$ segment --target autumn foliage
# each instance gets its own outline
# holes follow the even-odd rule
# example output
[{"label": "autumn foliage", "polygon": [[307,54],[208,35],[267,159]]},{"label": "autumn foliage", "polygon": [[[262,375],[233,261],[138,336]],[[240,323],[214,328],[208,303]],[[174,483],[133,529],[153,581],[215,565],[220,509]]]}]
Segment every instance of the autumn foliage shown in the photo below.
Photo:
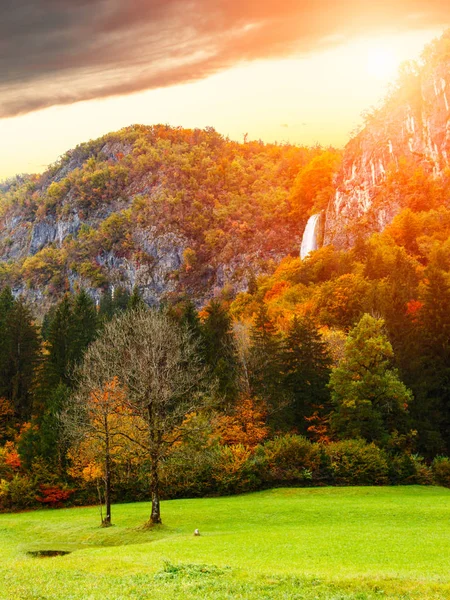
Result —
[{"label": "autumn foliage", "polygon": [[61,507],[70,497],[74,492],[74,490],[68,489],[64,489],[57,485],[50,485],[40,484],[39,489],[40,495],[36,495],[36,500],[42,504],[54,508]]},{"label": "autumn foliage", "polygon": [[266,439],[269,433],[269,429],[266,423],[267,413],[267,409],[262,402],[258,402],[254,399],[249,397],[245,397],[239,400],[237,407],[232,415],[222,415],[217,418],[214,434],[223,445],[236,446],[240,445],[244,448],[251,450]]}]

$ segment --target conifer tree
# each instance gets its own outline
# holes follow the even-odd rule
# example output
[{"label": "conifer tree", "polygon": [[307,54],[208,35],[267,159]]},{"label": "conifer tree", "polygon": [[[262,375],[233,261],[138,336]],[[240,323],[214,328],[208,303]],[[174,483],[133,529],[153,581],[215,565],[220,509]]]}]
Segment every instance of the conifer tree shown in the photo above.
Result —
[{"label": "conifer tree", "polygon": [[5,287],[0,294],[0,397],[7,397],[10,383],[9,368],[10,338],[7,327],[9,315],[14,306],[14,298],[11,290],[9,287]]},{"label": "conifer tree", "polygon": [[[214,300],[210,303],[206,309],[206,317],[203,324],[204,350],[205,359],[210,368],[212,376],[217,382],[217,393],[223,398],[225,402],[230,402],[235,399],[237,392],[237,359],[236,352],[232,330],[232,323],[230,315],[222,303]],[[190,318],[192,327],[196,319],[191,313]]]},{"label": "conifer tree", "polygon": [[14,300],[11,306],[10,292],[6,291],[2,297],[3,305],[6,309],[6,316],[0,324],[2,330],[1,375],[1,386],[0,395],[10,401],[16,416],[22,422],[30,418],[32,409],[32,390],[34,383],[35,373],[39,360],[40,341],[37,328],[33,320],[30,310],[22,299]]},{"label": "conifer tree", "polygon": [[326,343],[322,339],[313,322],[309,319],[301,320],[295,316],[285,338],[283,352],[284,385],[289,395],[290,403],[289,411],[293,417],[296,428],[302,433],[306,433],[307,426],[306,417],[310,416],[316,411],[326,414],[329,410],[329,391],[328,386],[331,369],[331,360]]},{"label": "conifer tree", "polygon": [[129,306],[131,296],[129,292],[124,287],[119,286],[115,290],[113,298],[113,313],[114,315],[118,313],[126,310]]},{"label": "conifer tree", "polygon": [[114,315],[114,304],[113,297],[110,287],[108,290],[104,292],[100,299],[99,308],[99,316],[103,321],[107,321],[111,320]]},{"label": "conifer tree", "polygon": [[188,299],[184,304],[179,320],[180,325],[186,328],[195,340],[198,346],[198,351],[204,362],[206,360],[205,335],[205,329],[202,325],[198,312],[192,300]]},{"label": "conifer tree", "polygon": [[281,338],[268,314],[267,308],[264,304],[260,304],[255,320],[251,335],[250,372],[250,381],[252,392],[267,402],[271,409],[279,406],[284,403],[284,393],[282,387],[283,376],[282,375],[282,351]]},{"label": "conifer tree", "polygon": [[71,298],[69,294],[66,294],[56,308],[53,319],[49,327],[48,340],[48,356],[44,373],[46,388],[55,387],[62,383],[66,385],[70,385],[70,367],[72,363],[73,353],[73,318],[74,318]]},{"label": "conifer tree", "polygon": [[86,349],[91,342],[96,338],[99,327],[99,321],[97,311],[94,302],[84,290],[81,290],[74,300],[72,309],[71,334],[71,340],[70,359],[73,363],[77,363],[81,360]]},{"label": "conifer tree", "polygon": [[138,286],[136,285],[135,285],[132,293],[128,300],[127,309],[135,310],[138,309],[145,308],[146,305]]},{"label": "conifer tree", "polygon": [[[422,415],[415,411],[414,415],[422,426],[428,421],[428,444],[432,446],[433,438],[437,446],[432,449],[436,452],[450,451],[450,282],[448,274],[433,266],[427,273],[427,277],[422,296],[423,305],[417,316],[418,327],[417,331],[421,354],[420,377],[416,377],[415,386],[418,390],[417,394],[424,405],[421,411],[427,413]],[[442,439],[441,448],[437,434]]]}]

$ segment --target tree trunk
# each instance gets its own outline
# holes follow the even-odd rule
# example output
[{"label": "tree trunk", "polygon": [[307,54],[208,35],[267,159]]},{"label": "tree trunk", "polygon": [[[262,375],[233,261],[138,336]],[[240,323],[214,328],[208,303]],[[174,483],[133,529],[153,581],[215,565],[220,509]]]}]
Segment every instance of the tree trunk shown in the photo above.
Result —
[{"label": "tree trunk", "polygon": [[102,522],[103,526],[111,526],[111,459],[110,455],[109,434],[108,427],[107,418],[105,418],[105,429],[106,433],[105,440],[105,501],[106,515]]},{"label": "tree trunk", "polygon": [[151,454],[151,485],[152,503],[152,507],[150,519],[150,523],[153,525],[162,523],[160,513],[159,481],[158,458],[158,453],[156,452]]},{"label": "tree trunk", "polygon": [[111,475],[110,458],[109,453],[106,455],[105,478],[105,499],[106,515],[103,521],[103,525],[107,526],[111,525]]}]

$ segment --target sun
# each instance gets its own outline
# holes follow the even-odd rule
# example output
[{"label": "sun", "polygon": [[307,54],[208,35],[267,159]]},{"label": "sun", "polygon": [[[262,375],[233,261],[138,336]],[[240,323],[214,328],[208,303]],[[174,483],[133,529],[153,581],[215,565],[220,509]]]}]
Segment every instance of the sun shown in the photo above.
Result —
[{"label": "sun", "polygon": [[380,80],[388,80],[394,78],[399,66],[399,60],[395,51],[394,48],[387,46],[374,46],[367,51],[367,62],[366,66],[368,74],[375,79]]}]

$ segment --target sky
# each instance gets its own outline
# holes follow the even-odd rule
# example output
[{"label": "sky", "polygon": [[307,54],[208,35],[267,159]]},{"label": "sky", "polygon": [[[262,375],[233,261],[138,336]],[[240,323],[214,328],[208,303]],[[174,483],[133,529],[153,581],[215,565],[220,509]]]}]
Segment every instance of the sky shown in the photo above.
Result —
[{"label": "sky", "polygon": [[361,120],[361,113],[380,102],[401,61],[418,58],[424,46],[444,31],[450,25],[450,3],[446,0],[239,0],[0,0],[0,180],[18,173],[39,172],[73,146],[134,123],[160,123],[188,127],[212,127],[235,140],[258,139],[269,141],[343,146]]}]

